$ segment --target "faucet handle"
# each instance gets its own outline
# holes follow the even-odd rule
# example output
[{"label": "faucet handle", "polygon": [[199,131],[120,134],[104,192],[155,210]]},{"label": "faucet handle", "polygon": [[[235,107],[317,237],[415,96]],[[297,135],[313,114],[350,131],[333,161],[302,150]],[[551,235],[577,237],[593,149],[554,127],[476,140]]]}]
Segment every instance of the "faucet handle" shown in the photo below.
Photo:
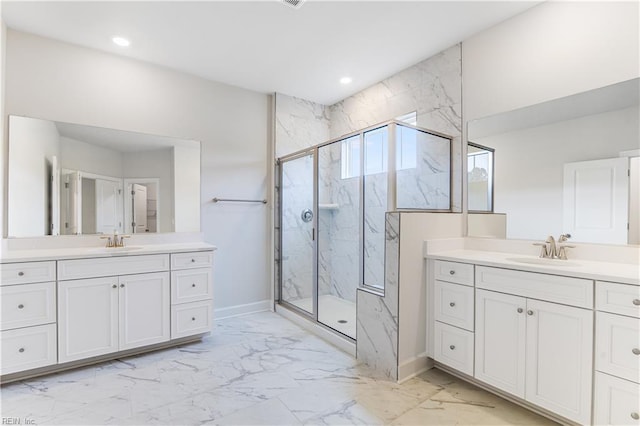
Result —
[{"label": "faucet handle", "polygon": [[546,243],[533,243],[532,245],[541,247],[541,251],[539,257],[541,258],[545,258],[549,257],[548,252],[548,248]]},{"label": "faucet handle", "polygon": [[559,245],[558,248],[558,259],[564,260],[568,260],[566,253],[566,249],[571,248],[575,248],[575,246],[571,245]]},{"label": "faucet handle", "polygon": [[114,242],[112,238],[112,236],[105,235],[101,235],[100,238],[101,239],[107,239],[106,247],[111,248],[109,247],[114,247]]},{"label": "faucet handle", "polygon": [[120,247],[124,247],[124,240],[125,238],[129,238],[132,236],[128,235],[120,235],[119,246]]}]

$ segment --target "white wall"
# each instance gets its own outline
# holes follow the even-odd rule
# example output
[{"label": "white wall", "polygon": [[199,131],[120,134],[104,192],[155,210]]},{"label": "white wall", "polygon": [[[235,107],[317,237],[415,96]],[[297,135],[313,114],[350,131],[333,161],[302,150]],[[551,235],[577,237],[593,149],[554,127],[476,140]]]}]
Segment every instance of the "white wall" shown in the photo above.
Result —
[{"label": "white wall", "polygon": [[[495,149],[494,206],[496,213],[506,213],[507,238],[516,238],[542,240],[548,235],[558,235],[564,232],[562,228],[563,184],[563,167],[565,163],[618,157],[620,151],[637,149],[640,138],[640,111],[634,107],[538,127],[481,138],[473,141]],[[470,229],[470,234],[475,234],[474,230]]]},{"label": "white wall", "polygon": [[54,123],[44,120],[33,120],[28,118],[15,116],[11,118],[10,125],[12,150],[10,154],[12,160],[8,164],[9,172],[13,179],[20,183],[19,187],[15,185],[8,189],[8,202],[12,207],[12,214],[8,216],[8,235],[24,237],[47,235],[51,233],[49,226],[49,194],[52,156],[60,157],[60,148],[59,135]]},{"label": "white wall", "polygon": [[127,153],[123,155],[123,172],[122,176],[126,179],[131,178],[159,178],[159,184],[158,193],[159,199],[159,210],[158,212],[160,229],[157,232],[173,232],[175,220],[174,213],[174,201],[173,151],[172,147],[162,149]]},{"label": "white wall", "polygon": [[77,170],[121,179],[123,171],[123,154],[118,151],[62,136],[60,136],[60,144],[61,168],[73,170]]},{"label": "white wall", "polygon": [[586,1],[566,2],[544,2],[517,16],[469,38],[463,42],[463,82],[464,116],[467,121],[631,79],[640,76],[639,61],[640,50],[638,32],[639,2]]},{"label": "white wall", "polygon": [[200,220],[200,209],[194,209],[193,206],[200,206],[200,193],[199,189],[200,183],[200,146],[174,146],[173,151],[174,177],[174,204],[175,230],[181,232],[198,232]]},{"label": "white wall", "polygon": [[[6,34],[6,26],[2,17],[2,3],[0,0],[0,136],[3,141],[8,139],[5,132],[6,124],[6,117],[4,113],[5,107],[5,66]],[[8,172],[7,161],[7,154],[8,144],[3,143],[0,152],[0,187],[5,188],[6,176]],[[0,195],[0,226],[3,230],[2,237],[7,234],[3,231],[7,229],[6,215],[5,214],[8,195],[5,189]]]},{"label": "white wall", "polygon": [[270,96],[206,80],[141,62],[16,31],[7,30],[6,113],[63,121],[202,141],[201,226],[205,240],[217,246],[214,274],[214,304],[218,308],[261,301],[269,298],[270,262],[265,254],[272,250],[268,241],[268,206],[260,204],[252,205],[214,204],[208,201],[213,197],[264,198],[266,191]]}]

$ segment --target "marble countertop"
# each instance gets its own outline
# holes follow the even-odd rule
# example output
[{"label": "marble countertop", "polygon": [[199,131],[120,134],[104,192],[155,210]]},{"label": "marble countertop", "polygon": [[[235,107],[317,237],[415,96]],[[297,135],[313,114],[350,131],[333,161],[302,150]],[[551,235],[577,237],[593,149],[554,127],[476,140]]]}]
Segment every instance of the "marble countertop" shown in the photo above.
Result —
[{"label": "marble countertop", "polygon": [[152,254],[156,254],[216,250],[216,246],[202,242],[191,242],[189,243],[170,243],[139,245],[134,244],[121,248],[107,248],[103,246],[91,247],[58,248],[44,249],[4,250],[0,255],[0,263],[9,263],[29,261],[43,261],[67,259],[112,257],[117,256],[130,256]]},{"label": "marble countertop", "polygon": [[426,258],[467,263],[542,273],[567,276],[597,280],[623,283],[635,285],[640,285],[640,264],[602,262],[578,259],[562,260],[541,259],[534,256],[511,253],[464,249],[429,252],[425,256]]}]

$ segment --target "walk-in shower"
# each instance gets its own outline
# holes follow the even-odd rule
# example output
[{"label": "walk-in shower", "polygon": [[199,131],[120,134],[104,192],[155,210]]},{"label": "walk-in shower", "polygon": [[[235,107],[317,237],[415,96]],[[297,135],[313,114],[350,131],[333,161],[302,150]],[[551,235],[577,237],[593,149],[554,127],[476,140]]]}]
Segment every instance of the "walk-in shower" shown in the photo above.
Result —
[{"label": "walk-in shower", "polygon": [[356,339],[356,293],[358,288],[379,293],[384,292],[385,212],[405,209],[439,211],[450,211],[450,177],[451,137],[393,121],[357,132],[278,159],[277,187],[279,198],[279,211],[277,220],[278,302],[352,339]]}]

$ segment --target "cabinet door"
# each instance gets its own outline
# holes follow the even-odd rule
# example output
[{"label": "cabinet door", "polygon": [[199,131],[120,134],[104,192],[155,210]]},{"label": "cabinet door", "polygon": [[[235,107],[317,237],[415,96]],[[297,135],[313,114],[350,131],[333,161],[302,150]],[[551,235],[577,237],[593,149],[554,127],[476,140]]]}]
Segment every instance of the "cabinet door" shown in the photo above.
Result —
[{"label": "cabinet door", "polygon": [[58,324],[59,362],[66,362],[114,352],[118,350],[118,277],[103,278],[62,281],[58,282]]},{"label": "cabinet door", "polygon": [[474,377],[495,387],[517,396],[523,398],[525,393],[525,346],[526,316],[524,312],[526,308],[526,298],[477,289],[476,296],[475,371]]},{"label": "cabinet door", "polygon": [[119,349],[124,350],[157,343],[168,341],[170,337],[170,284],[168,272],[162,272],[119,277]]},{"label": "cabinet door", "polygon": [[593,311],[551,303],[528,299],[527,306],[526,400],[567,418],[582,424],[590,424],[592,375],[593,321]]}]

